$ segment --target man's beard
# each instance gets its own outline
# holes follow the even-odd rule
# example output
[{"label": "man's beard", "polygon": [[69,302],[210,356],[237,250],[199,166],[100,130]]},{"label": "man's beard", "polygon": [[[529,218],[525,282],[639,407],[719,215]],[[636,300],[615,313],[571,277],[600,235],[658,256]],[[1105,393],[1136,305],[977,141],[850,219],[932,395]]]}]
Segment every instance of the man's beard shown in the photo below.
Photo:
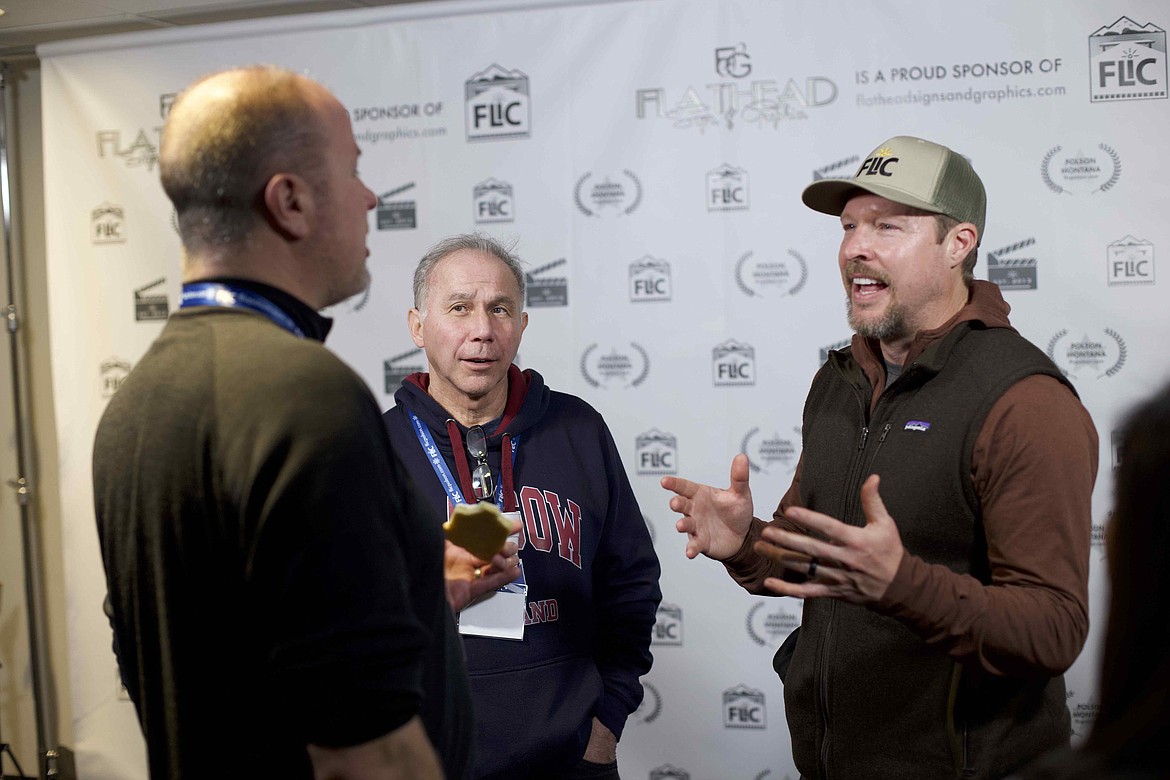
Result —
[{"label": "man's beard", "polygon": [[865,320],[854,316],[852,300],[847,297],[847,315],[849,324],[854,331],[863,337],[876,339],[880,341],[891,341],[901,339],[908,335],[904,308],[895,300],[891,300],[884,314],[877,321]]}]

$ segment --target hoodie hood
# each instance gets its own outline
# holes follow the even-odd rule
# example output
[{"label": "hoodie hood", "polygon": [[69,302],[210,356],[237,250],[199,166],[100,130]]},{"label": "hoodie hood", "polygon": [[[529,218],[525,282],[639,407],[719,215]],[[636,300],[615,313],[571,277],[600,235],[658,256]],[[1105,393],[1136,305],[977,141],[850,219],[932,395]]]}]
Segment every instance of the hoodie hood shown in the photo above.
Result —
[{"label": "hoodie hood", "polygon": [[[513,364],[508,371],[508,394],[504,412],[498,420],[484,426],[487,439],[489,468],[500,476],[506,512],[516,510],[511,457],[512,441],[539,421],[548,409],[551,394],[539,373],[532,369],[521,370]],[[406,377],[394,395],[396,404],[410,410],[426,425],[435,444],[442,453],[454,460],[461,490],[465,498],[471,496],[471,469],[465,444],[467,428],[452,418],[449,412],[428,394],[430,376],[427,372],[417,372]],[[501,452],[508,452],[510,457],[501,457]]]}]

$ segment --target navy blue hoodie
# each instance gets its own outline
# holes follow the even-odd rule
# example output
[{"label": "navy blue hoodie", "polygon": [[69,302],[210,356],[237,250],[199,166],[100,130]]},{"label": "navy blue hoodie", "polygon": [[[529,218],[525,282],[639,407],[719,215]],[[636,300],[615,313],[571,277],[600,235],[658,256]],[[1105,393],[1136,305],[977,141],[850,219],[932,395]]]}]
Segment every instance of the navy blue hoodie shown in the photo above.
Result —
[{"label": "navy blue hoodie", "polygon": [[[489,467],[504,486],[505,511],[519,509],[524,520],[520,542],[529,600],[523,641],[464,636],[476,721],[475,778],[553,777],[572,768],[582,758],[595,716],[617,736],[644,694],[638,678],[651,668],[650,638],[660,597],[658,559],[611,435],[599,413],[576,396],[548,390],[538,372],[509,368],[509,396],[502,418],[488,425]],[[450,419],[448,412],[426,393],[430,375],[418,372],[405,379],[384,419],[393,443],[437,524],[449,517],[449,501],[414,431],[408,409],[425,423],[465,496],[471,495],[465,427]],[[517,438],[515,464],[500,457]]]}]

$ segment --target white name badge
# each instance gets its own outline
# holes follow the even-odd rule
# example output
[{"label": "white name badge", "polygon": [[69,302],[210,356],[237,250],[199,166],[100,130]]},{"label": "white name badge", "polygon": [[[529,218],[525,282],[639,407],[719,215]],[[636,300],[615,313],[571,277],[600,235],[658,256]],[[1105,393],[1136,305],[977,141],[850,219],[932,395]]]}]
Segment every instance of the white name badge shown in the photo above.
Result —
[{"label": "white name badge", "polygon": [[[512,582],[496,590],[485,594],[457,614],[459,634],[516,640],[523,640],[528,590],[522,561],[519,561],[520,576]],[[510,520],[521,520],[519,512],[503,513]],[[509,540],[518,542],[518,535],[511,535]]]}]

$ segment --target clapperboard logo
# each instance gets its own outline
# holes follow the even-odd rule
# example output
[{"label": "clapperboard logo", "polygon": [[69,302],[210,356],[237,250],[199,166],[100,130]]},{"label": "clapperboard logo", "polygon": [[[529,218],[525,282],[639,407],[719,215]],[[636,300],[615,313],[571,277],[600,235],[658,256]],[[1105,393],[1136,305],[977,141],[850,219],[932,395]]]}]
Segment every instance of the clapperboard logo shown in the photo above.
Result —
[{"label": "clapperboard logo", "polygon": [[126,240],[125,217],[123,207],[105,202],[91,211],[91,238],[93,243],[98,245],[105,244],[124,243]]},{"label": "clapperboard logo", "polygon": [[682,769],[669,764],[667,764],[651,769],[648,780],[690,780],[690,776],[688,772]]},{"label": "clapperboard logo", "polygon": [[723,692],[723,719],[725,728],[758,729],[766,729],[766,714],[765,697],[762,691],[754,690],[742,684]]},{"label": "clapperboard logo", "polygon": [[713,348],[713,381],[715,386],[746,386],[755,384],[755,352],[752,346],[731,339]]},{"label": "clapperboard logo", "polygon": [[[794,470],[799,455],[795,439],[782,437],[777,432],[769,436],[762,434],[760,427],[754,427],[742,438],[740,451],[748,457],[750,471],[757,473],[773,473],[773,467],[780,465],[776,471],[786,473]],[[796,429],[798,436],[800,429]]]},{"label": "clapperboard logo", "polygon": [[861,158],[855,155],[814,170],[813,173],[813,181],[817,181],[830,178],[850,178]]},{"label": "clapperboard logo", "polygon": [[830,352],[840,350],[850,346],[852,342],[852,338],[847,338],[835,343],[819,348],[819,357],[818,366],[823,364],[828,360]]},{"label": "clapperboard logo", "polygon": [[490,178],[475,185],[473,189],[473,197],[474,219],[477,224],[502,223],[514,222],[515,215],[512,184]]},{"label": "clapperboard logo", "polygon": [[673,604],[661,603],[658,608],[652,635],[652,645],[683,646],[683,617],[681,607]]},{"label": "clapperboard logo", "polygon": [[641,475],[672,474],[677,474],[677,441],[675,436],[655,429],[651,430],[636,437],[636,453],[637,473]]},{"label": "clapperboard logo", "polygon": [[507,70],[496,64],[491,64],[486,70],[475,74],[465,82],[465,101],[467,136],[469,141],[515,139],[530,137],[530,90],[528,76],[519,70]]},{"label": "clapperboard logo", "polygon": [[588,217],[619,216],[629,215],[640,206],[643,193],[641,182],[631,170],[625,168],[619,175],[596,177],[590,171],[579,178],[574,190],[574,201],[579,211]]},{"label": "clapperboard logo", "polygon": [[631,715],[634,720],[640,723],[651,723],[658,719],[662,711],[662,698],[656,686],[645,680],[641,681],[644,693],[642,701]]},{"label": "clapperboard logo", "polygon": [[390,230],[413,229],[417,227],[417,206],[414,200],[399,198],[403,194],[416,187],[414,181],[404,185],[378,196],[377,213],[376,217],[378,230]]},{"label": "clapperboard logo", "polygon": [[777,605],[775,598],[765,601],[759,601],[750,608],[745,619],[748,636],[756,645],[773,649],[778,648],[791,632],[801,625],[803,601],[798,599],[783,599],[785,603]]},{"label": "clapperboard logo", "polygon": [[1059,330],[1050,340],[1046,350],[1049,357],[1066,375],[1093,377],[1099,379],[1116,375],[1125,365],[1127,358],[1127,345],[1119,333],[1111,328],[1104,328],[1099,335],[1083,332],[1079,338],[1070,335],[1070,331],[1066,329]]},{"label": "clapperboard logo", "polygon": [[165,320],[169,315],[169,306],[167,297],[161,290],[150,295],[150,291],[165,283],[165,278],[160,278],[149,284],[134,290],[135,319],[139,322]]},{"label": "clapperboard logo", "polygon": [[629,265],[629,286],[630,302],[670,301],[672,296],[672,284],[671,267],[669,262],[646,255]]},{"label": "clapperboard logo", "polygon": [[1151,285],[1155,283],[1154,246],[1151,242],[1128,235],[1123,238],[1108,245],[1107,250],[1108,269],[1107,274],[1109,286],[1138,285]]},{"label": "clapperboard logo", "polygon": [[117,357],[111,357],[100,363],[100,390],[102,398],[110,398],[116,393],[130,372],[131,364]]},{"label": "clapperboard logo", "polygon": [[1037,261],[1035,257],[1025,256],[1011,256],[1036,244],[1032,237],[993,251],[988,253],[988,279],[998,285],[1001,290],[1037,290]]},{"label": "clapperboard logo", "polygon": [[526,274],[527,302],[527,307],[563,307],[568,305],[568,298],[567,279],[563,277],[539,278],[541,274],[567,264],[567,259],[561,258],[539,267]]},{"label": "clapperboard logo", "polygon": [[414,373],[425,371],[424,361],[422,357],[423,350],[419,348],[414,348],[384,360],[384,378],[385,394],[393,395],[397,390],[406,377]]},{"label": "clapperboard logo", "polygon": [[1165,30],[1153,23],[1139,24],[1123,15],[1111,25],[1100,28],[1089,36],[1091,91],[1091,102],[1098,102],[1143,99],[1165,99],[1167,95],[1167,43]]},{"label": "clapperboard logo", "polygon": [[747,171],[725,163],[706,174],[707,211],[721,211],[748,210],[750,205]]}]

